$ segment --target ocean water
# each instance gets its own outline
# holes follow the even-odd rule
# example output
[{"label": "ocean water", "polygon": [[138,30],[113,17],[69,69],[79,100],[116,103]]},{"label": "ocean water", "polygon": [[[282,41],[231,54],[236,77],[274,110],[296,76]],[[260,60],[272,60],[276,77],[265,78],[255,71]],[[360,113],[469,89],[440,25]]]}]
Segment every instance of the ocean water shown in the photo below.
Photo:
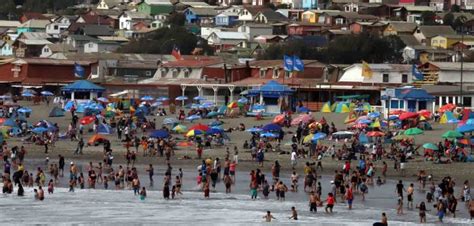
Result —
[{"label": "ocean water", "polygon": [[[263,217],[268,209],[275,217],[274,223],[281,224],[295,223],[289,219],[291,206],[295,206],[298,211],[299,217],[298,224],[326,225],[370,225],[380,220],[381,212],[386,212],[389,219],[389,225],[417,225],[418,215],[417,211],[406,211],[405,215],[397,216],[394,208],[368,207],[356,202],[353,210],[349,211],[344,204],[336,204],[333,214],[326,214],[321,207],[316,214],[310,213],[307,201],[301,200],[278,201],[274,199],[253,201],[247,194],[227,194],[219,192],[212,192],[209,199],[204,199],[203,193],[195,191],[185,191],[182,197],[172,200],[163,200],[161,191],[148,191],[148,197],[142,201],[129,190],[82,190],[78,189],[74,192],[70,192],[65,188],[56,188],[54,195],[45,194],[45,201],[35,201],[32,188],[25,188],[25,197],[19,197],[14,194],[0,194],[0,219],[2,225],[9,224],[52,224],[56,225],[67,224],[117,224],[121,225],[140,224],[166,225],[173,224],[188,225],[192,224],[199,225],[209,224],[216,225],[230,224],[235,225],[259,224],[264,222]],[[472,221],[465,218],[454,218],[448,217],[445,222],[455,225],[472,225]],[[435,224],[438,219],[430,213],[428,217],[428,222]]]}]

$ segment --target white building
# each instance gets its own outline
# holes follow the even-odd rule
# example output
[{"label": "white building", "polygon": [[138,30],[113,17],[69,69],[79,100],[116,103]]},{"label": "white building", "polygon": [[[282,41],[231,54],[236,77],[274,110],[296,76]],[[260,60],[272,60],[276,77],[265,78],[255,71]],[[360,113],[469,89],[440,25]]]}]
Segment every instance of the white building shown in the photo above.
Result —
[{"label": "white building", "polygon": [[413,80],[412,77],[412,65],[396,64],[369,64],[369,66],[372,71],[372,75],[370,78],[362,76],[363,67],[362,64],[353,64],[345,69],[339,81],[340,82],[367,83],[365,84],[391,84],[396,85],[411,84]]},{"label": "white building", "polygon": [[122,30],[132,30],[132,27],[134,23],[142,21],[151,21],[152,19],[150,16],[144,13],[128,11],[123,13],[119,16],[119,29]]},{"label": "white building", "polygon": [[47,25],[46,26],[46,33],[52,36],[52,37],[59,38],[62,32],[66,31],[71,24],[71,20],[69,18],[65,17],[61,17],[59,18],[53,22]]}]

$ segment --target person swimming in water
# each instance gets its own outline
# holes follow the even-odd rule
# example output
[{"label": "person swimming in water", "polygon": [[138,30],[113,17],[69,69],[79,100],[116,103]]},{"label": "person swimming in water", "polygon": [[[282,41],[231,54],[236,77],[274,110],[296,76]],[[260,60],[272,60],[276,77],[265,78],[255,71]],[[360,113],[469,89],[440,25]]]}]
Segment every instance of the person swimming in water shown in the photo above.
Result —
[{"label": "person swimming in water", "polygon": [[139,191],[139,196],[140,200],[145,200],[145,199],[147,195],[145,186],[144,188],[143,186],[140,192]]},{"label": "person swimming in water", "polygon": [[274,217],[273,216],[270,211],[267,211],[267,214],[262,218],[264,218],[266,222],[271,222],[273,218],[274,219],[277,219]]},{"label": "person swimming in water", "polygon": [[291,207],[292,215],[293,216],[289,217],[289,219],[298,220],[298,215],[295,207],[293,207],[295,206]]}]

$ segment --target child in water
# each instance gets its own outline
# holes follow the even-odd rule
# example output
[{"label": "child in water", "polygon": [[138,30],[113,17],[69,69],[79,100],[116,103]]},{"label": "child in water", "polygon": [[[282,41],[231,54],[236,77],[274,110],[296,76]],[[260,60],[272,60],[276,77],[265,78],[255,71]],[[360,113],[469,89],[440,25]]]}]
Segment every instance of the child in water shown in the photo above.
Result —
[{"label": "child in water", "polygon": [[145,200],[147,193],[146,195],[146,191],[145,187],[142,187],[141,191],[140,191],[139,196],[140,200],[143,200],[141,201]]}]

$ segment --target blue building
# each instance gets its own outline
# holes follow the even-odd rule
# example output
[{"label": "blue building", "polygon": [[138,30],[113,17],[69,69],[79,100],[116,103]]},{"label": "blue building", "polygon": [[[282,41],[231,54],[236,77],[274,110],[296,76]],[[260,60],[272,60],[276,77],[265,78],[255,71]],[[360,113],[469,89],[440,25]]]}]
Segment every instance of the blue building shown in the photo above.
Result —
[{"label": "blue building", "polygon": [[218,26],[231,26],[235,25],[238,21],[238,13],[230,12],[222,12],[215,17],[215,25]]},{"label": "blue building", "polygon": [[186,18],[186,22],[189,24],[210,24],[214,23],[214,19],[217,14],[218,14],[217,11],[211,8],[190,8],[192,7],[188,8],[184,11],[184,14]]},{"label": "blue building", "polygon": [[317,9],[318,7],[318,0],[302,0],[302,5],[303,9]]}]

